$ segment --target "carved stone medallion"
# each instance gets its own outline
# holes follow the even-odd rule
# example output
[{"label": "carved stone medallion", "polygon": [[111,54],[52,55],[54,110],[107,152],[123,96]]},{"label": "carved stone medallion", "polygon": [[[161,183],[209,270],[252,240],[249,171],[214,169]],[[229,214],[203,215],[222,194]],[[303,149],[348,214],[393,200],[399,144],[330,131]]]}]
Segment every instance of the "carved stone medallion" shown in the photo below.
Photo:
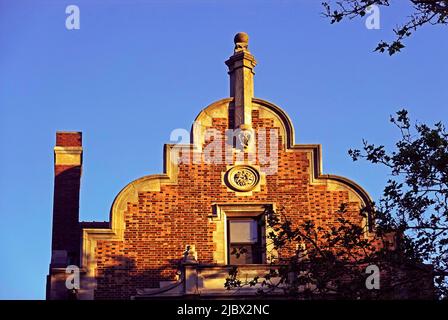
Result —
[{"label": "carved stone medallion", "polygon": [[258,171],[254,168],[250,166],[246,165],[237,165],[228,170],[225,175],[225,181],[228,187],[236,191],[245,192],[250,191],[255,188],[258,184],[260,180],[260,175]]}]

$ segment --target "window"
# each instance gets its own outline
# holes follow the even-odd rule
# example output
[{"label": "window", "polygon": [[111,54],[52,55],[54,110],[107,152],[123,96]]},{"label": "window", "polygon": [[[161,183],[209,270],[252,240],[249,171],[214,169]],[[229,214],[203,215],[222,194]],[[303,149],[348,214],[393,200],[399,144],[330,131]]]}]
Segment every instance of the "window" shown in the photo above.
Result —
[{"label": "window", "polygon": [[228,255],[230,264],[258,264],[262,263],[262,254],[263,250],[262,245],[262,225],[260,217],[233,217],[228,219]]},{"label": "window", "polygon": [[[214,203],[209,217],[211,222],[215,224],[216,228],[213,234],[213,240],[215,247],[213,254],[214,262],[218,264],[264,264],[271,260],[274,253],[272,242],[267,243],[267,235],[272,231],[270,227],[266,225],[266,218],[265,214],[266,208],[273,208],[274,203]],[[238,257],[234,254],[232,256],[232,251],[239,251],[240,248],[244,248],[245,254]]]}]

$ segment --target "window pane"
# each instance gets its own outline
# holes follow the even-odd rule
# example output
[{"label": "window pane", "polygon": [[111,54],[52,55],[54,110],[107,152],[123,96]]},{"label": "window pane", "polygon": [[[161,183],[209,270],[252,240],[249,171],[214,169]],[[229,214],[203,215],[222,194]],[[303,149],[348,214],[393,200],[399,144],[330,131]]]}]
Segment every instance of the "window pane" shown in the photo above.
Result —
[{"label": "window pane", "polygon": [[[230,264],[249,264],[258,263],[255,258],[253,250],[252,245],[244,245],[238,244],[240,245],[231,245],[230,248],[230,252],[233,252],[234,248],[238,250],[236,251],[241,253],[238,258],[236,254],[230,254]],[[240,252],[243,247],[246,251],[243,253]]]},{"label": "window pane", "polygon": [[230,229],[230,243],[256,243],[258,239],[257,228],[257,222],[254,220],[231,220],[229,225]]}]

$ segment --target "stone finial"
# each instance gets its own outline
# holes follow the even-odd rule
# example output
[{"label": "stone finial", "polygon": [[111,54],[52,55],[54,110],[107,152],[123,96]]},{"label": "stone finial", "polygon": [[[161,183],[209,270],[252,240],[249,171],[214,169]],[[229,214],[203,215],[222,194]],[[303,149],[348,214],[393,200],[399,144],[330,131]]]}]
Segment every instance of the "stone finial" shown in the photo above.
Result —
[{"label": "stone finial", "polygon": [[197,254],[195,249],[195,245],[188,245],[187,244],[186,249],[183,254],[183,263],[193,263],[193,264],[197,263]]},{"label": "stone finial", "polygon": [[235,47],[234,48],[234,52],[244,51],[248,51],[248,45],[249,37],[247,33],[243,32],[240,32],[236,34],[234,38]]}]

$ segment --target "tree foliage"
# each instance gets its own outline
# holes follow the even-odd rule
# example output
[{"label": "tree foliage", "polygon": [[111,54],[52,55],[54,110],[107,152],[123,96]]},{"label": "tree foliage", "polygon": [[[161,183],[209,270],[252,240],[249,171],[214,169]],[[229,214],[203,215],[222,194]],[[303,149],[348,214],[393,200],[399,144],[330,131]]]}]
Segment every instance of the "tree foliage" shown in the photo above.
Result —
[{"label": "tree foliage", "polygon": [[404,248],[407,255],[421,260],[433,266],[437,286],[440,295],[446,296],[447,292],[448,258],[448,135],[444,126],[441,122],[437,123],[432,127],[425,124],[416,124],[412,126],[406,110],[400,110],[390,121],[397,126],[401,133],[401,138],[396,144],[396,150],[388,153],[383,145],[377,146],[364,141],[363,151],[350,149],[349,153],[355,162],[362,158],[374,164],[379,164],[388,168],[391,176],[386,185],[376,213],[376,220],[379,228],[383,230],[398,230],[404,234],[407,244]]},{"label": "tree foliage", "polygon": [[[381,52],[388,52],[390,56],[400,51],[405,47],[404,40],[412,35],[419,28],[426,25],[444,25],[448,24],[448,0],[406,0],[413,9],[413,13],[408,17],[406,21],[394,29],[395,38],[392,42],[380,41],[374,51]],[[341,0],[332,2],[323,2],[324,10],[324,16],[329,17],[331,24],[336,23],[341,21],[345,18],[352,19],[358,17],[364,17],[371,6],[375,5],[379,7],[387,7],[391,5],[392,0]]]}]

